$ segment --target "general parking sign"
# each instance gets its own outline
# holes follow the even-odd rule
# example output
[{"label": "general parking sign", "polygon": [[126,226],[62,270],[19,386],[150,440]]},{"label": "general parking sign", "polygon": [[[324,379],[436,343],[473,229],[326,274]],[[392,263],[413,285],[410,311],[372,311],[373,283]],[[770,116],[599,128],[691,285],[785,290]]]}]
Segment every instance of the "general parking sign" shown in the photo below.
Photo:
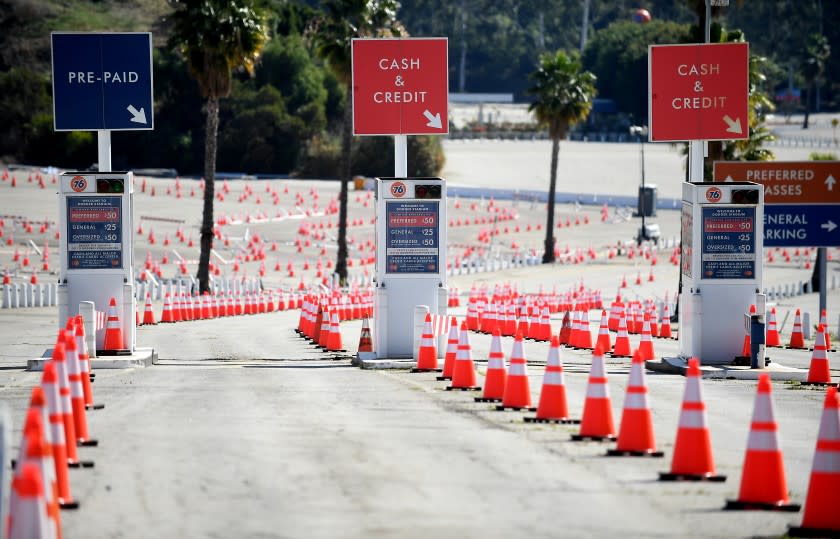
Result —
[{"label": "general parking sign", "polygon": [[55,32],[51,34],[54,125],[55,131],[83,130],[153,130],[153,86],[151,33],[73,33]]}]

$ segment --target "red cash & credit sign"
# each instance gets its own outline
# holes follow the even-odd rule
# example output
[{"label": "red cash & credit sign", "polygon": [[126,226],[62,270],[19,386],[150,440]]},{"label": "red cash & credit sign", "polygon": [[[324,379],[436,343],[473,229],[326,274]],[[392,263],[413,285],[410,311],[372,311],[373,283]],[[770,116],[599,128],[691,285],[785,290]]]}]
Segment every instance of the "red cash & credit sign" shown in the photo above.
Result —
[{"label": "red cash & credit sign", "polygon": [[353,129],[354,135],[423,135],[448,133],[448,38],[406,38],[402,39],[353,39],[352,44]]}]

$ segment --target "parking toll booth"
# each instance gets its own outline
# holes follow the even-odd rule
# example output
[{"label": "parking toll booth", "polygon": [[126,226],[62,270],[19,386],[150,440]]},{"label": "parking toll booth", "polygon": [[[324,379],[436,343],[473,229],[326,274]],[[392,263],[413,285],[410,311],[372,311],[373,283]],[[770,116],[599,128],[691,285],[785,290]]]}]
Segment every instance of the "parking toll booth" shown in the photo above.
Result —
[{"label": "parking toll booth", "polygon": [[[66,172],[61,175],[59,190],[60,269],[59,280],[59,324],[62,328],[67,318],[78,314],[80,301],[93,301],[96,309],[107,317],[111,298],[115,298],[123,341],[120,351],[131,352],[135,350],[136,337],[134,320],[135,310],[133,260],[133,175],[129,172]],[[104,351],[105,330],[99,330],[96,336],[97,354],[104,355],[115,351]]]},{"label": "parking toll booth", "polygon": [[744,317],[754,303],[759,313],[765,312],[765,302],[762,290],[763,212],[763,191],[760,185],[751,182],[707,183],[683,183],[683,199],[681,223],[682,254],[681,261],[682,286],[679,309],[679,333],[680,355],[685,358],[698,357],[702,364],[713,365],[731,364],[736,357],[741,355],[744,338]]},{"label": "parking toll booth", "polygon": [[376,284],[375,307],[375,352],[378,358],[411,358],[413,353],[413,327],[415,306],[426,305],[432,314],[446,314],[447,304],[446,271],[446,184],[442,178],[390,178],[376,178]]}]

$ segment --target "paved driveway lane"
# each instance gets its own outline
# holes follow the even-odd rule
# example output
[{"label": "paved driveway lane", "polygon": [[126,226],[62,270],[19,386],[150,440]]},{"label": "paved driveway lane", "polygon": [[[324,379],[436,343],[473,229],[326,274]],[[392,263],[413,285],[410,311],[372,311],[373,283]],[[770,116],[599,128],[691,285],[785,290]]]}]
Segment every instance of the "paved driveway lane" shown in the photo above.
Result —
[{"label": "paved driveway lane", "polygon": [[[96,469],[73,472],[74,494],[84,503],[83,511],[65,514],[66,537],[230,537],[445,536],[556,536],[561,529],[572,535],[607,535],[622,531],[652,537],[688,532],[653,504],[619,488],[601,474],[471,414],[445,410],[447,404],[386,374],[360,371],[337,363],[309,362],[253,363],[244,365],[193,367],[164,365],[97,379],[97,397],[109,406],[92,417],[92,427],[103,432],[101,448],[83,450],[97,461]],[[605,520],[604,507],[623,508]]]}]

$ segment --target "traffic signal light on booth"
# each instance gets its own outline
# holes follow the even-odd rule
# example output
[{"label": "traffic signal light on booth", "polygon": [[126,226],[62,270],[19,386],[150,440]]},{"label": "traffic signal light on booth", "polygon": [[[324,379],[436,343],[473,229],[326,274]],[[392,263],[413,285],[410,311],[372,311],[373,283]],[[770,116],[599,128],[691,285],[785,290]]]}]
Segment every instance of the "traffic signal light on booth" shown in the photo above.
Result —
[{"label": "traffic signal light on booth", "polygon": [[733,189],[731,193],[732,204],[758,204],[759,200],[759,191],[756,189]]},{"label": "traffic signal light on booth", "polygon": [[415,198],[420,199],[441,199],[441,184],[415,184]]},{"label": "traffic signal light on booth", "polygon": [[124,191],[124,178],[97,178],[97,193],[104,194],[122,194]]}]

